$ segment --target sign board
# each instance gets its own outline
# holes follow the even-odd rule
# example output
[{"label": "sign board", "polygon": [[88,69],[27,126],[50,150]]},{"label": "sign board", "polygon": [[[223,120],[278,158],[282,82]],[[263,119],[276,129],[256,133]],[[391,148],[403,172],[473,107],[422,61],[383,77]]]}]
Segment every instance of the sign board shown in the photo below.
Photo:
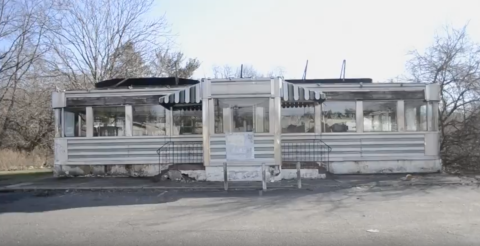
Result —
[{"label": "sign board", "polygon": [[254,160],[254,140],[253,133],[249,132],[243,132],[239,133],[230,133],[226,134],[226,157],[227,161],[248,161]]}]

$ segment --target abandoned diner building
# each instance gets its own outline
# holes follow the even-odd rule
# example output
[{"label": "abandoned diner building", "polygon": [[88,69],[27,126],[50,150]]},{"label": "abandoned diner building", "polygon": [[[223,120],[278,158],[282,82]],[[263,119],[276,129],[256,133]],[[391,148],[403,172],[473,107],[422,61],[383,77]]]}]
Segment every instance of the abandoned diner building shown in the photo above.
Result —
[{"label": "abandoned diner building", "polygon": [[[224,180],[223,165],[228,165],[228,180],[261,180],[261,165],[268,168],[267,174],[270,179],[296,179],[296,162],[301,164],[301,178],[324,178],[326,173],[343,174],[402,173],[435,172],[441,170],[438,128],[439,86],[435,84],[407,83],[372,83],[372,79],[323,79],[291,80],[279,78],[233,79],[208,79],[196,80],[169,78],[140,78],[136,79],[113,79],[97,83],[94,89],[79,91],[57,91],[52,94],[52,104],[56,117],[55,157],[55,176],[69,175],[130,176],[136,177],[155,176],[168,169],[178,170],[184,175],[197,180],[220,181]],[[240,157],[234,150],[245,151]]]}]

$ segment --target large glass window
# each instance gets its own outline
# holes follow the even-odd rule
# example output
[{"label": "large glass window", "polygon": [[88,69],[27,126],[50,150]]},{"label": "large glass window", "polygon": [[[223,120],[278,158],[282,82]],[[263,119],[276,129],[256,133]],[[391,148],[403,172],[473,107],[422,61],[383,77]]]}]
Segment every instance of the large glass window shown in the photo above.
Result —
[{"label": "large glass window", "polygon": [[356,132],[356,101],[326,101],[322,106],[322,131],[327,133],[332,132]]},{"label": "large glass window", "polygon": [[282,133],[306,133],[308,132],[313,133],[315,130],[315,120],[314,103],[306,103],[301,105],[290,104],[286,104],[282,105],[282,113],[281,111],[282,116],[281,121]]},{"label": "large glass window", "polygon": [[118,106],[114,107],[93,107],[94,121],[94,136],[125,136],[125,106]]},{"label": "large glass window", "polygon": [[166,135],[166,129],[165,108],[160,105],[141,105],[132,107],[133,113],[133,136],[153,136]]},{"label": "large glass window", "polygon": [[397,112],[397,101],[364,101],[363,104],[364,128],[364,132],[386,132],[397,131],[398,127],[397,126],[396,116]]},{"label": "large glass window", "polygon": [[85,137],[86,135],[86,108],[65,108],[64,112],[65,130],[65,137]]},{"label": "large glass window", "polygon": [[262,133],[269,132],[269,98],[249,98],[247,99],[216,99],[214,102],[215,110],[214,108],[215,120],[215,133],[242,132],[253,132]]},{"label": "large glass window", "polygon": [[404,100],[405,110],[405,125],[407,131],[427,131],[427,103],[421,100]]},{"label": "large glass window", "polygon": [[202,134],[202,111],[195,109],[174,109],[173,114],[173,135],[201,134]]}]

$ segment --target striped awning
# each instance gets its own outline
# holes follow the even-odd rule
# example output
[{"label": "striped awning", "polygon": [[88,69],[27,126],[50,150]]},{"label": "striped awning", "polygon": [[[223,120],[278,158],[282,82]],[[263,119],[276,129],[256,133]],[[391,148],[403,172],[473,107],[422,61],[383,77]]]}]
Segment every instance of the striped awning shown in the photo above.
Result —
[{"label": "striped awning", "polygon": [[178,91],[160,98],[159,101],[160,104],[181,104],[196,103],[200,103],[202,98],[201,95],[201,83],[199,83],[194,85]]},{"label": "striped awning", "polygon": [[282,97],[284,101],[314,101],[321,102],[325,101],[326,98],[324,93],[307,89],[307,88],[302,87],[295,84],[283,81],[282,84],[281,93],[281,97]]}]

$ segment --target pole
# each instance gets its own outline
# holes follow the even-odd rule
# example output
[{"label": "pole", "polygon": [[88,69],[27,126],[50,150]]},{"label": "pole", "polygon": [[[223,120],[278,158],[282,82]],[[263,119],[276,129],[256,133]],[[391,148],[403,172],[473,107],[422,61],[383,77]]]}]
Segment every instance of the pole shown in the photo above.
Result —
[{"label": "pole", "polygon": [[267,177],[266,172],[265,163],[262,163],[262,190],[265,191],[267,190],[266,175]]},{"label": "pole", "polygon": [[228,191],[228,177],[227,166],[227,162],[225,162],[223,163],[224,175],[224,190],[227,191]]},{"label": "pole", "polygon": [[301,177],[301,170],[300,172],[301,167],[300,162],[297,162],[296,166],[297,170],[297,185],[298,189],[301,189],[302,188]]}]

